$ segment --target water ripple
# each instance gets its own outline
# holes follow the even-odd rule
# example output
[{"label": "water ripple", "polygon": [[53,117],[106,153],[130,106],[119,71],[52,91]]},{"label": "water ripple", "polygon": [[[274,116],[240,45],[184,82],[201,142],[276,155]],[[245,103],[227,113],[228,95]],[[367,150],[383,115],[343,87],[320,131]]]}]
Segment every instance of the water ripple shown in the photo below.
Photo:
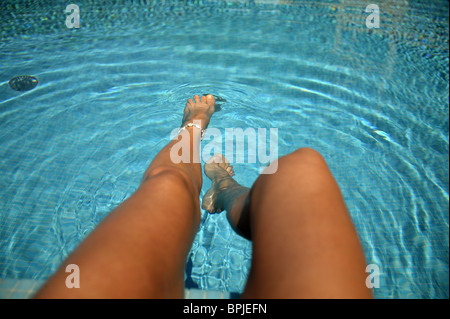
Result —
[{"label": "water ripple", "polygon": [[[363,18],[358,4],[344,5],[293,1],[283,6],[269,4],[218,2],[201,8],[188,4],[173,9],[166,2],[144,9],[135,3],[113,20],[93,2],[86,1],[90,9],[84,19],[84,28],[70,33],[59,25],[56,11],[49,11],[48,21],[41,25],[35,21],[43,9],[38,6],[34,15],[24,16],[23,8],[15,9],[17,21],[28,23],[2,29],[0,102],[2,190],[2,225],[17,225],[6,228],[1,250],[12,254],[2,259],[2,276],[47,277],[56,266],[106,214],[135,190],[147,165],[168,140],[170,131],[181,124],[182,109],[187,99],[196,94],[212,93],[228,100],[211,120],[211,126],[223,130],[227,128],[278,128],[279,155],[283,155],[303,146],[315,147],[323,154],[340,186],[362,240],[368,261],[382,266],[383,286],[378,293],[381,297],[409,297],[413,296],[448,297],[448,285],[441,283],[448,265],[448,50],[448,28],[443,27],[441,9],[430,4],[430,12],[411,6],[404,11],[410,19],[400,21],[395,11],[386,10],[387,28],[369,33],[363,25],[356,25],[348,17]],[[231,232],[224,216],[208,216],[203,212],[201,225],[192,249],[192,278],[203,289],[242,290],[250,265],[251,245]],[[18,74],[37,75],[40,84],[33,91],[18,93],[8,89],[7,80]],[[239,182],[249,187],[258,175],[257,166],[239,163],[235,168]],[[205,15],[211,19],[192,19],[193,13]],[[34,254],[37,242],[44,253]]]}]

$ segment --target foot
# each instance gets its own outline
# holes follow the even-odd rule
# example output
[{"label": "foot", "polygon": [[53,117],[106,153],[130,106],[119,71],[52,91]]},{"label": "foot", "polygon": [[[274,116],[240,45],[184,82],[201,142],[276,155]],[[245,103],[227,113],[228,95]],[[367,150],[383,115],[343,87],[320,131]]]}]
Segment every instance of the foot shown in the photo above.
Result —
[{"label": "foot", "polygon": [[201,125],[203,129],[206,129],[209,123],[211,117],[215,110],[215,99],[213,95],[209,94],[210,95],[200,97],[197,95],[194,96],[194,99],[188,99],[184,110],[184,114],[182,122],[182,127],[189,123],[195,121],[193,120],[201,121]]},{"label": "foot", "polygon": [[251,240],[250,224],[249,219],[249,202],[248,198],[250,189],[240,185],[233,179],[234,173],[233,169],[224,156],[216,154],[206,162],[204,167],[205,173],[212,181],[212,185],[203,198],[202,203],[202,208],[206,210],[210,213],[216,213],[227,210],[227,218],[234,230],[240,235],[249,240]]},{"label": "foot", "polygon": [[225,208],[223,202],[218,200],[218,196],[220,192],[226,189],[235,184],[237,184],[232,177],[234,174],[233,167],[229,163],[224,156],[220,154],[216,154],[208,160],[204,166],[204,170],[207,177],[211,179],[212,183],[212,187],[208,190],[203,198],[202,203],[202,208],[206,210],[210,213],[217,213],[223,211]]}]

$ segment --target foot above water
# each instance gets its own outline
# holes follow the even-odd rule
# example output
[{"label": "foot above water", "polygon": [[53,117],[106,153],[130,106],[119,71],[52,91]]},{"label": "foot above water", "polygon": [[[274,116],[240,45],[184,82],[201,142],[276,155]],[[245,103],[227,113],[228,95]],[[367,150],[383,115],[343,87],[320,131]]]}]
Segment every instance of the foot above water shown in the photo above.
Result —
[{"label": "foot above water", "polygon": [[202,96],[201,99],[198,95],[194,95],[193,99],[188,99],[184,111],[182,122],[182,126],[186,125],[186,124],[197,120],[201,121],[201,126],[205,130],[209,123],[211,117],[215,110],[215,99],[213,95]]}]

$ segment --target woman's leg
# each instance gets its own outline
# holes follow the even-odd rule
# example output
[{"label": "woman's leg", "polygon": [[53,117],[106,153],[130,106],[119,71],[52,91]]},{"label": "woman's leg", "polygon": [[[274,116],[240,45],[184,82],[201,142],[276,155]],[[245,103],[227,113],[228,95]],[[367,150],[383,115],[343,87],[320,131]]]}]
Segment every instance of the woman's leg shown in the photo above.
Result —
[{"label": "woman's leg", "polygon": [[205,164],[205,172],[209,171],[209,176],[213,181],[213,187],[207,194],[206,202],[210,212],[227,209],[228,218],[235,229],[253,242],[252,264],[247,284],[242,296],[250,298],[372,298],[371,291],[365,286],[366,268],[365,258],[358,237],[347,210],[339,188],[322,156],[312,149],[303,148],[279,159],[277,172],[260,176],[250,190],[239,185],[232,178],[232,169],[228,169],[228,174],[224,174],[224,164],[220,165],[211,163]]},{"label": "woman's leg", "polygon": [[[195,156],[199,158],[200,128],[190,127],[182,134],[183,138],[172,141],[158,153],[145,173],[141,184],[135,193],[109,214],[66,260],[59,269],[37,294],[36,298],[71,298],[75,297],[88,298],[182,298],[184,293],[184,276],[185,262],[200,221],[199,193],[202,185],[201,168],[199,161],[194,161]],[[184,110],[183,125],[195,120],[200,121],[203,128],[207,126],[214,109],[215,100],[212,95],[200,97],[194,95],[194,100],[189,99]],[[65,282],[68,275],[65,271],[67,264],[76,264],[80,271],[80,288],[67,288]],[[171,158],[171,149],[178,143],[182,143],[181,152],[189,147],[190,163],[174,163]]]}]

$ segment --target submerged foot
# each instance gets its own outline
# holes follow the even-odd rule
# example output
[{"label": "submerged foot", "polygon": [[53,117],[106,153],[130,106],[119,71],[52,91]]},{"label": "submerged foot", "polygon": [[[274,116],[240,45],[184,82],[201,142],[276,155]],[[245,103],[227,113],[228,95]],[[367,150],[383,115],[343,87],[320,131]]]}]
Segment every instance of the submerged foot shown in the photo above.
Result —
[{"label": "submerged foot", "polygon": [[217,213],[222,211],[225,209],[223,201],[219,199],[220,192],[225,190],[232,186],[237,184],[231,176],[234,176],[234,172],[232,167],[223,155],[219,154],[216,154],[208,160],[204,166],[204,170],[206,175],[210,178],[212,182],[212,186],[206,193],[202,201],[202,208],[206,210],[210,213]]},{"label": "submerged foot", "polygon": [[251,241],[250,222],[250,208],[249,193],[250,189],[239,184],[233,179],[234,173],[233,169],[224,156],[216,154],[206,162],[204,167],[205,173],[212,181],[212,185],[203,198],[202,203],[202,208],[207,210],[210,213],[215,213],[227,210],[227,218],[234,230],[240,235]]}]

